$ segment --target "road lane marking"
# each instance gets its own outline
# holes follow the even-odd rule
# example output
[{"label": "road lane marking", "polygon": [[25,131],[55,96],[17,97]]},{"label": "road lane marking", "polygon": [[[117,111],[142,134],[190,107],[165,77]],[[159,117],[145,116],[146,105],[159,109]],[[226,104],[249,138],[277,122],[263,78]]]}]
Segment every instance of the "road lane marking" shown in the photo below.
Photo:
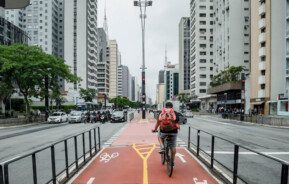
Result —
[{"label": "road lane marking", "polygon": [[99,161],[102,162],[104,161],[104,163],[108,163],[110,160],[115,158],[119,156],[119,153],[118,152],[114,152],[116,153],[112,153],[110,156],[108,153],[104,153],[100,155],[101,160]]},{"label": "road lane marking", "polygon": [[186,160],[184,159],[184,155],[180,154],[181,153],[176,153],[176,156],[184,163],[186,163]]},{"label": "road lane marking", "polygon": [[194,178],[194,183],[197,184],[207,184],[207,180],[204,180],[199,182],[197,178]]},{"label": "road lane marking", "polygon": [[93,180],[94,182],[95,178],[90,178],[88,182],[86,183],[89,184],[93,184]]},{"label": "road lane marking", "polygon": [[[148,184],[148,168],[147,161],[150,156],[154,150],[156,146],[155,144],[147,144],[143,145],[137,144],[133,144],[133,148],[142,159],[143,161],[143,184]],[[143,152],[143,153],[138,149],[141,149],[145,147],[149,149],[151,149],[147,152]]]},{"label": "road lane marking", "polygon": [[[268,155],[289,155],[289,152],[260,152],[260,153]],[[228,154],[234,154],[234,152],[230,151],[214,151],[214,154],[225,154],[223,155]],[[251,152],[247,151],[249,152],[239,152],[240,155],[259,155],[253,152]],[[206,151],[206,153],[211,154],[211,151]]]}]

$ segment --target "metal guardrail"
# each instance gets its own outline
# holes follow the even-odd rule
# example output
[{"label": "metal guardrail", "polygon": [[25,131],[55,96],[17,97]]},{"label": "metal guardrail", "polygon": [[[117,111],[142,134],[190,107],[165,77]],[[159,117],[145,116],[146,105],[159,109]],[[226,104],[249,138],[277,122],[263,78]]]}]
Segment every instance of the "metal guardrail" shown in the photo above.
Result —
[{"label": "metal guardrail", "polygon": [[289,120],[288,118],[269,116],[256,115],[238,114],[226,113],[222,113],[221,115],[223,119],[229,119],[241,121],[249,122],[253,123],[270,125],[279,126],[289,126]]},{"label": "metal guardrail", "polygon": [[[231,141],[214,135],[205,131],[200,130],[195,128],[189,127],[188,140],[188,150],[192,153],[196,155],[197,157],[201,158],[200,153],[201,152],[210,158],[209,161],[202,159],[208,165],[212,171],[215,171],[214,166],[214,162],[216,162],[233,174],[233,179],[232,183],[237,184],[238,180],[246,183],[250,183],[250,181],[246,181],[246,179],[241,177],[238,173],[239,167],[239,161],[240,151],[239,153],[240,148],[246,150],[255,154],[266,158],[279,164],[280,164],[281,171],[280,176],[281,176],[280,180],[281,184],[288,184],[288,171],[289,163],[285,162],[284,161],[268,155],[261,153],[258,152],[244,146],[239,145]],[[233,163],[233,170],[229,168],[215,158],[215,145],[216,139],[218,139],[226,142],[233,145],[234,147],[233,154],[234,152]],[[201,139],[201,133],[209,135],[211,138],[211,150],[210,154],[208,153],[204,150],[200,148],[201,144],[200,145]],[[191,140],[191,131],[192,129],[196,130],[197,134],[197,142],[195,145]],[[191,145],[195,146],[195,150],[192,149]],[[226,178],[222,176],[220,176],[224,179]]]},{"label": "metal guardrail", "polygon": [[[50,148],[50,152],[51,158],[50,157],[51,166],[51,179],[45,183],[50,183],[57,184],[57,178],[61,175],[65,174],[65,178],[63,178],[61,182],[64,182],[71,178],[75,173],[77,171],[83,166],[95,155],[99,152],[101,148],[100,139],[100,128],[96,127],[76,135],[70,137],[66,139],[40,149],[31,153],[26,154],[11,160],[5,162],[0,165],[0,184],[9,184],[10,182],[9,169],[9,165],[18,161],[31,157],[33,181],[34,184],[38,184],[38,176],[37,163],[40,162],[37,158],[37,154]],[[56,170],[55,146],[59,144],[64,144],[65,169],[57,173]],[[74,159],[73,163],[69,164],[68,140],[72,139],[74,143]],[[79,158],[78,153],[78,148],[77,138],[82,136],[82,154]],[[88,134],[89,138],[89,149],[86,153],[85,148],[85,134]],[[95,142],[92,148],[92,141]],[[80,162],[83,158],[83,162],[81,164]],[[98,138],[98,143],[97,141]],[[75,165],[75,170],[74,168]]]}]

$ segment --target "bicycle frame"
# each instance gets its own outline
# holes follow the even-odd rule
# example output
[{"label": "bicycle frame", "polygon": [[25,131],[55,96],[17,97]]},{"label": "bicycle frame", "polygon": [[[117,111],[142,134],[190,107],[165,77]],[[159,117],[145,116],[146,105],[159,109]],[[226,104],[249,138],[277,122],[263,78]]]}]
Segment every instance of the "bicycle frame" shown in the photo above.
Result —
[{"label": "bicycle frame", "polygon": [[170,136],[166,136],[164,139],[164,146],[165,150],[161,155],[161,163],[164,165],[166,161],[167,165],[167,174],[170,178],[171,177],[173,170],[173,163],[172,154],[172,150],[168,145],[168,139],[170,139]]}]

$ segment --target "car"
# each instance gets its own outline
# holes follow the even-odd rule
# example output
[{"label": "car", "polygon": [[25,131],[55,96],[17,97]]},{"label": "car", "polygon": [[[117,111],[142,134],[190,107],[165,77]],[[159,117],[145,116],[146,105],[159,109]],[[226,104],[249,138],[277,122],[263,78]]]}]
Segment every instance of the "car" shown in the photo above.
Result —
[{"label": "car", "polygon": [[175,111],[176,116],[180,117],[179,118],[179,123],[182,124],[186,124],[187,123],[187,119],[182,113]]},{"label": "car", "polygon": [[191,111],[186,111],[184,114],[185,117],[189,118],[193,118],[194,115],[193,114]]},{"label": "car", "polygon": [[73,111],[69,114],[68,119],[69,123],[80,123],[84,122],[84,118],[85,118],[82,112],[80,111]]},{"label": "car", "polygon": [[49,116],[47,121],[49,122],[47,123],[61,123],[66,122],[68,121],[68,117],[67,117],[66,113],[62,112],[55,112],[50,115]]},{"label": "car", "polygon": [[112,123],[115,122],[125,122],[126,120],[125,114],[124,111],[116,111],[112,113],[111,117],[111,121]]}]

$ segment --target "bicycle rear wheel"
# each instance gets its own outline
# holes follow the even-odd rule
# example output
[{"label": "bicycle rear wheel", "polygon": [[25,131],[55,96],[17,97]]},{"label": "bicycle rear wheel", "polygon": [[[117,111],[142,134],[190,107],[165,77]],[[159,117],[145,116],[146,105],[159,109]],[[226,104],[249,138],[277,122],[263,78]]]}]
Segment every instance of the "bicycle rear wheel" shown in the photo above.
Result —
[{"label": "bicycle rear wheel", "polygon": [[170,147],[167,151],[167,157],[168,155],[167,162],[167,174],[170,178],[172,176],[173,170],[173,166],[172,151]]},{"label": "bicycle rear wheel", "polygon": [[161,153],[161,161],[162,165],[164,165],[166,160],[165,156],[165,152]]}]

